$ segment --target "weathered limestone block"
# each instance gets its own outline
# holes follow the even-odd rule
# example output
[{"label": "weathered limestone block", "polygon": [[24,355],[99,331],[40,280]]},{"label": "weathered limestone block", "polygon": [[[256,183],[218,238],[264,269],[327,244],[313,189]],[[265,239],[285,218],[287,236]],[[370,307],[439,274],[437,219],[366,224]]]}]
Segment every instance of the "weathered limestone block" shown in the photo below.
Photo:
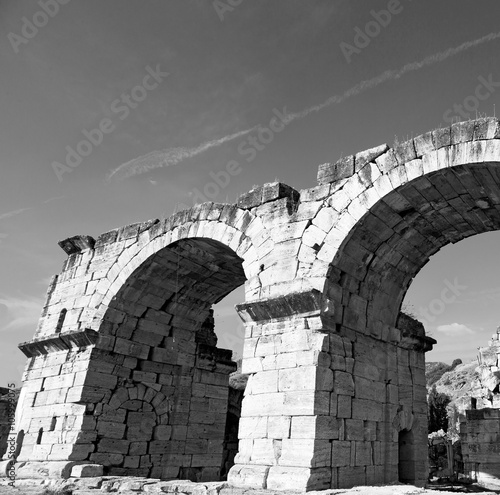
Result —
[{"label": "weathered limestone block", "polygon": [[357,419],[381,421],[383,417],[383,406],[381,402],[370,400],[354,398],[353,397],[351,406],[352,410],[352,418]]},{"label": "weathered limestone block", "polygon": [[333,182],[352,176],[354,173],[354,156],[352,155],[341,159],[335,163],[326,163],[320,166],[318,170],[318,174],[317,179],[319,184],[322,185]]},{"label": "weathered limestone block", "polygon": [[241,485],[259,488],[265,488],[268,484],[268,475],[270,467],[268,466],[246,465],[238,465],[236,464],[229,473],[228,478],[228,482],[236,486]]},{"label": "weathered limestone block", "polygon": [[337,473],[336,479],[335,488],[348,488],[354,486],[358,486],[366,484],[366,472],[365,467],[361,466],[357,467],[350,467],[340,467],[337,469]]},{"label": "weathered limestone block", "polygon": [[385,153],[389,149],[386,143],[381,145],[361,152],[356,153],[355,158],[355,171],[358,172],[371,162],[372,162],[381,155]]},{"label": "weathered limestone block", "polygon": [[267,478],[267,488],[273,490],[287,491],[296,490],[298,486],[304,487],[305,490],[322,490],[331,486],[331,468],[316,468],[312,469],[306,468],[289,468],[285,466],[272,466],[269,470]]},{"label": "weathered limestone block", "polygon": [[70,462],[66,461],[56,462],[53,461],[49,462],[33,462],[28,462],[16,463],[16,478],[21,479],[57,478],[69,478],[71,472],[73,467],[79,463],[75,462]]},{"label": "weathered limestone block", "polygon": [[[352,397],[348,395],[338,395],[336,400],[337,404],[337,418],[352,418]],[[334,412],[332,409],[332,415]]]},{"label": "weathered limestone block", "polygon": [[354,396],[355,392],[355,386],[353,378],[351,374],[346,372],[338,371],[334,371],[334,388],[335,392],[341,395],[350,396]]}]

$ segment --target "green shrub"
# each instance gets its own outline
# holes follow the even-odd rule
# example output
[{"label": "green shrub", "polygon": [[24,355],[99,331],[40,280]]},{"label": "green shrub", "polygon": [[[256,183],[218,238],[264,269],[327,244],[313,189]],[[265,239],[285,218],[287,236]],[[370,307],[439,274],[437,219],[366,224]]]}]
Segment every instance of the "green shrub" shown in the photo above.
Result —
[{"label": "green shrub", "polygon": [[442,429],[446,433],[448,429],[448,420],[447,405],[451,402],[451,398],[446,394],[437,392],[436,388],[434,385],[428,397],[428,433],[432,433]]}]

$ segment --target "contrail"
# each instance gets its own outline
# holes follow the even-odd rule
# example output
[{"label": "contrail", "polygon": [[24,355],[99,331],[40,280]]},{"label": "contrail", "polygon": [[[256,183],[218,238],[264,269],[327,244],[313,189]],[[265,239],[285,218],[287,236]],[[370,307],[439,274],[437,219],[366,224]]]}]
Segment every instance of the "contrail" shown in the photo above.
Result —
[{"label": "contrail", "polygon": [[124,179],[132,176],[141,174],[153,169],[174,165],[188,158],[191,158],[208,150],[248,134],[258,127],[257,126],[217,139],[205,142],[195,147],[187,148],[183,147],[171,148],[152,152],[132,160],[121,165],[109,173],[106,180],[109,181],[115,176]]},{"label": "contrail", "polygon": [[341,95],[334,95],[322,103],[292,114],[289,113],[285,119],[285,124],[295,120],[303,118],[314,112],[317,112],[332,105],[340,103],[367,90],[375,87],[387,81],[397,79],[409,72],[416,71],[439,62],[443,61],[464,51],[484,43],[500,38],[500,32],[496,33],[491,33],[481,38],[461,44],[457,47],[447,49],[429,56],[420,61],[409,63],[396,70],[388,70],[377,76],[371,79],[363,81],[349,89]]},{"label": "contrail", "polygon": [[[500,32],[489,34],[476,40],[465,42],[460,45],[431,55],[419,61],[409,63],[398,69],[388,70],[373,78],[362,81],[339,95],[333,95],[323,102],[295,113],[287,113],[282,121],[285,125],[305,117],[314,112],[318,112],[333,105],[339,104],[348,99],[391,80],[395,80],[410,72],[416,71],[445,60],[477,46],[500,38]],[[196,147],[186,148],[171,148],[152,152],[132,160],[121,165],[108,174],[107,178],[108,182],[113,178],[126,178],[144,173],[150,170],[177,164],[184,160],[195,156],[205,151],[246,135],[260,126],[254,127],[214,140],[206,142]]]},{"label": "contrail", "polygon": [[17,215],[22,213],[31,209],[32,208],[23,208],[16,210],[1,214],[0,215],[0,220],[6,219]]}]

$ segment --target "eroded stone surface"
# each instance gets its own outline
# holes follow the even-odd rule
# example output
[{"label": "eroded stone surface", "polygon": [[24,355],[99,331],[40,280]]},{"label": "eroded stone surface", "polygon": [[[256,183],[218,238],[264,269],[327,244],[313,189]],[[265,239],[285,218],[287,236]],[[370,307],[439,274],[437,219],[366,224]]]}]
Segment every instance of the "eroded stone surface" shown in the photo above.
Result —
[{"label": "eroded stone surface", "polygon": [[500,380],[499,376],[500,334],[500,326],[492,337],[487,347],[478,348],[478,378],[472,384],[470,409],[465,411],[465,417],[460,426],[460,434],[462,445],[462,453],[465,461],[477,467],[478,479],[482,482],[491,482],[500,479],[500,466],[498,462],[500,451],[500,393],[499,388]]}]

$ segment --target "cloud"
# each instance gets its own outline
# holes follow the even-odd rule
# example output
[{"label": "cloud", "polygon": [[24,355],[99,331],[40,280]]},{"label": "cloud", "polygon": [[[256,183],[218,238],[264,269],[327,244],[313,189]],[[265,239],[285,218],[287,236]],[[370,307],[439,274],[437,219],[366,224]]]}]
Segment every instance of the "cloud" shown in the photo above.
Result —
[{"label": "cloud", "polygon": [[455,323],[451,323],[453,324],[439,325],[436,329],[437,331],[443,333],[448,336],[455,336],[461,334],[475,334],[475,331],[463,324]]},{"label": "cloud", "polygon": [[55,197],[52,197],[44,201],[43,200],[43,204],[46,204],[60,199],[64,199],[66,197],[64,196],[59,196]]},{"label": "cloud", "polygon": [[483,304],[489,304],[489,301],[498,301],[500,294],[500,287],[496,287],[492,288],[469,292],[470,298],[461,300],[462,304],[470,303]]},{"label": "cloud", "polygon": [[[285,125],[289,123],[306,117],[312,113],[318,112],[333,105],[337,105],[350,98],[389,81],[398,79],[407,73],[419,70],[423,68],[446,60],[474,47],[500,38],[500,32],[489,34],[481,38],[466,42],[458,46],[433,54],[419,61],[409,63],[398,69],[386,71],[375,77],[361,82],[339,95],[333,95],[323,102],[295,113],[287,113],[283,121]],[[112,170],[108,175],[106,180],[123,179],[144,173],[151,170],[177,164],[192,157],[248,134],[259,126],[254,127],[203,143],[195,147],[188,148],[180,147],[154,151],[129,161]]]},{"label": "cloud", "polygon": [[1,303],[0,304],[0,324],[4,321],[5,321],[8,316],[8,308],[5,304]]},{"label": "cloud", "polygon": [[12,217],[29,210],[33,208],[22,208],[17,210],[16,210],[1,214],[0,215],[0,220],[6,219]]},{"label": "cloud", "polygon": [[109,173],[107,177],[107,181],[120,178],[123,179],[144,173],[151,170],[177,164],[186,159],[191,158],[204,152],[212,148],[217,147],[243,136],[249,133],[257,127],[252,128],[234,133],[217,139],[211,140],[191,148],[180,147],[154,151],[125,163],[121,165]]},{"label": "cloud", "polygon": [[34,331],[40,316],[44,301],[40,297],[27,296],[22,298],[0,295],[0,331],[17,330],[28,326],[32,327]]},{"label": "cloud", "polygon": [[405,64],[402,68],[394,70],[388,70],[377,76],[368,80],[362,81],[345,92],[341,95],[335,95],[329,98],[322,103],[308,108],[299,112],[288,114],[285,124],[295,120],[303,118],[314,112],[317,112],[332,105],[341,103],[350,98],[376,87],[385,82],[398,79],[402,76],[409,72],[416,71],[428,66],[444,61],[449,58],[484,43],[500,38],[500,32],[496,33],[491,33],[481,38],[463,43],[457,47],[452,48],[436,53],[418,61]]}]

